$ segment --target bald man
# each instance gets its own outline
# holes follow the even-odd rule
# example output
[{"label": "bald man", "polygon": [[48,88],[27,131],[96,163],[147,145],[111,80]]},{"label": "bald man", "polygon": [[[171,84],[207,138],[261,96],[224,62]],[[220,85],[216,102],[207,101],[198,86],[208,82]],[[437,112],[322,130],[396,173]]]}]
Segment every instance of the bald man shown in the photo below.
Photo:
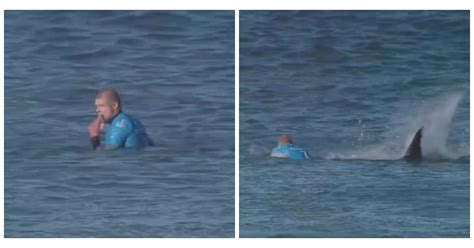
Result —
[{"label": "bald man", "polygon": [[306,150],[297,147],[293,145],[293,141],[289,135],[283,135],[278,138],[278,140],[277,147],[273,148],[271,155],[272,157],[291,158],[289,159],[300,160],[308,159],[310,158]]},{"label": "bald man", "polygon": [[[128,115],[122,112],[121,100],[116,90],[106,89],[100,91],[95,100],[97,117],[89,126],[89,133],[91,140],[93,150],[102,149],[110,150],[120,148],[142,148],[154,144],[149,138],[143,125],[139,121]],[[105,133],[105,145],[101,146],[100,143],[100,136],[105,128],[105,124],[110,124]]]}]

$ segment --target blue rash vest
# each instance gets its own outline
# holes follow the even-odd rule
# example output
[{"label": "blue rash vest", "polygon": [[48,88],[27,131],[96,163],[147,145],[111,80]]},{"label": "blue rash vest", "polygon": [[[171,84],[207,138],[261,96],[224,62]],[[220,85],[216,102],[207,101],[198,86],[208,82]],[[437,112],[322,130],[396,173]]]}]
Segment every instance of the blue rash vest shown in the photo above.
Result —
[{"label": "blue rash vest", "polygon": [[134,118],[123,113],[120,113],[113,119],[105,134],[105,149],[128,148],[143,148],[149,145],[153,145],[151,139],[149,139],[145,129],[143,125],[139,121]]},{"label": "blue rash vest", "polygon": [[292,144],[287,144],[282,146],[273,148],[271,155],[273,157],[287,157],[291,159],[298,160],[310,159],[309,155],[306,150],[297,147]]}]

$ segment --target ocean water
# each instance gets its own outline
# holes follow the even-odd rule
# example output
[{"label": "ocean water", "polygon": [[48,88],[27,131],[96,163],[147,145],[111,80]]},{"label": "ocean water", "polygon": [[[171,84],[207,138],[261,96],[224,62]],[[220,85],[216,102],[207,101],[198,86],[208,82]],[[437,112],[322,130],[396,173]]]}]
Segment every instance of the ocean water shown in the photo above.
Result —
[{"label": "ocean water", "polygon": [[[5,11],[5,237],[234,237],[234,11]],[[95,116],[94,100],[99,88],[116,88],[121,95],[124,112],[133,115],[143,123],[156,146],[140,151],[91,152],[87,128]]]},{"label": "ocean water", "polygon": [[[240,237],[470,237],[469,177],[470,165],[469,142],[469,11],[240,11]],[[305,161],[293,161],[269,157],[278,136],[285,133],[291,135],[295,144],[308,150],[313,159]],[[423,126],[422,151],[425,159],[417,164],[401,160],[414,134]]]}]

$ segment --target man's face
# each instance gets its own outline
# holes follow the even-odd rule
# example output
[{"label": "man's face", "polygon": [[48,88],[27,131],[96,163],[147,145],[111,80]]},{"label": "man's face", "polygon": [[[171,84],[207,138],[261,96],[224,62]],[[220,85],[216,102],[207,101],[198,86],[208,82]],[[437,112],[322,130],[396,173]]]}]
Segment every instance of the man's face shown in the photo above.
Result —
[{"label": "man's face", "polygon": [[106,123],[110,123],[115,115],[118,108],[118,104],[115,102],[113,102],[108,99],[104,96],[95,99],[96,111],[97,113],[102,122]]}]

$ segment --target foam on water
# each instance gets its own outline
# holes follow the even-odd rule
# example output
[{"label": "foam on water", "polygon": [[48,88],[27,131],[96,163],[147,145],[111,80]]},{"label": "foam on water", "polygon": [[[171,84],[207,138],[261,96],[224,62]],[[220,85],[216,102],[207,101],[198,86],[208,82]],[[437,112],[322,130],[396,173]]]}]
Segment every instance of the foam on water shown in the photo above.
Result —
[{"label": "foam on water", "polygon": [[254,158],[252,159],[264,158],[269,157],[269,156],[271,152],[271,148],[263,146],[264,145],[251,144],[247,151],[248,152],[243,152],[244,158]]}]

